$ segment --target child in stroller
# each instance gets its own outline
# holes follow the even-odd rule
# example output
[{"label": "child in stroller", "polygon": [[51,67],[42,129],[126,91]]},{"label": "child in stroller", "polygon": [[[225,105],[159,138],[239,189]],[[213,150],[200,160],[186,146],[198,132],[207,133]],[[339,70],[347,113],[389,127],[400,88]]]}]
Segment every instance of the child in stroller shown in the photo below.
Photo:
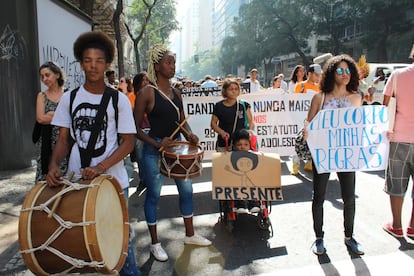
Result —
[{"label": "child in stroller", "polygon": [[[269,213],[267,201],[247,200],[219,200],[220,212],[220,220],[225,222],[230,229],[232,229],[238,214],[257,214],[259,227],[264,230],[268,229],[271,224],[269,218]],[[251,151],[251,138],[250,131],[246,129],[241,129],[234,134],[233,141],[233,151]],[[257,160],[252,160],[248,158],[241,158],[235,161],[234,168],[243,175],[244,171],[249,171],[257,166]],[[249,179],[245,179],[246,183]]]}]

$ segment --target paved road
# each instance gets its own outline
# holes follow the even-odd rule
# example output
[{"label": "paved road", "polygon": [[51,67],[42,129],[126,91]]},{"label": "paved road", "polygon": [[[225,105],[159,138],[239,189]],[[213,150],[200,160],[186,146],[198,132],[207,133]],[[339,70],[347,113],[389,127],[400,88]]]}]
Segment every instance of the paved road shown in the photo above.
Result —
[{"label": "paved road", "polygon": [[[195,223],[197,232],[213,240],[213,245],[209,247],[184,246],[182,240],[184,233],[183,220],[179,216],[177,190],[170,180],[164,185],[159,206],[159,222],[158,226],[160,239],[170,258],[167,262],[156,262],[148,253],[150,241],[144,220],[143,205],[145,193],[139,195],[134,187],[130,189],[129,214],[136,235],[134,239],[138,264],[145,275],[317,275],[414,275],[414,241],[408,238],[396,239],[384,232],[381,227],[390,217],[388,198],[383,191],[384,172],[365,173],[357,172],[357,210],[355,222],[355,238],[364,245],[366,254],[360,257],[349,252],[343,243],[343,233],[342,204],[339,187],[336,176],[332,173],[325,204],[325,245],[328,253],[318,258],[310,252],[310,247],[314,238],[311,213],[312,184],[308,173],[303,173],[297,177],[289,175],[290,161],[285,158],[282,163],[282,180],[284,200],[280,202],[273,202],[270,216],[273,227],[273,237],[268,231],[258,230],[257,217],[250,215],[240,215],[232,233],[218,221],[219,215],[218,202],[211,200],[211,163],[204,162],[203,175],[194,181]],[[1,202],[0,250],[0,275],[28,274],[18,253],[16,233],[19,203],[15,204]],[[26,170],[0,178],[0,187],[7,182],[17,183],[27,181],[23,175],[33,176],[33,170]],[[404,222],[407,223],[410,216],[411,200],[408,196],[404,208]]]}]

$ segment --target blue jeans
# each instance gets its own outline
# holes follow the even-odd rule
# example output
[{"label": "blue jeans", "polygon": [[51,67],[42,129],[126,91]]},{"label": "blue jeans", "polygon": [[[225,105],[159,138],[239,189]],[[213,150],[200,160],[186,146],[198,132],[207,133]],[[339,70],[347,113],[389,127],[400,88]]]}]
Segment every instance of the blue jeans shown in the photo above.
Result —
[{"label": "blue jeans", "polygon": [[[140,270],[136,265],[135,256],[133,248],[132,240],[131,235],[132,229],[130,226],[130,231],[128,247],[128,251],[126,259],[124,264],[119,274],[119,275],[124,276],[141,276],[142,274]],[[128,206],[128,188],[127,188],[123,190],[126,200]]]},{"label": "blue jeans", "polygon": [[[160,172],[160,166],[161,158],[158,149],[148,144],[144,144],[143,151],[143,167],[145,171],[145,180],[147,187],[145,203],[144,208],[146,219],[148,225],[156,225],[157,221],[157,206],[160,196],[161,188],[164,182],[164,177]],[[193,192],[191,180],[174,179],[179,193],[179,206],[181,213],[184,218],[193,217]]]},{"label": "blue jeans", "polygon": [[139,174],[140,180],[143,180],[145,177],[145,171],[143,165],[143,147],[144,143],[141,140],[137,139],[135,146],[136,159],[137,159]]}]

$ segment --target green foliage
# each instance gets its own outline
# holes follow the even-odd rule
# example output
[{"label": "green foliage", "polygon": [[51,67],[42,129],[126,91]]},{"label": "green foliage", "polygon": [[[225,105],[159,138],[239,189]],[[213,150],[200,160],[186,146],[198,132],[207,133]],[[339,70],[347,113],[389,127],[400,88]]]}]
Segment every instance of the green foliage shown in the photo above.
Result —
[{"label": "green foliage", "polygon": [[151,12],[151,15],[147,23],[146,21],[148,10],[148,5],[151,5],[156,1],[152,0],[133,0],[126,15],[128,24],[134,36],[137,37],[141,32],[145,25],[145,30],[139,42],[139,51],[142,56],[140,60],[145,61],[145,54],[150,46],[159,43],[165,43],[171,33],[171,32],[178,29],[178,21],[175,19],[176,15],[175,4],[173,0],[158,0]]},{"label": "green foliage", "polygon": [[[368,59],[372,62],[388,62],[389,60],[387,48],[390,48],[394,39],[391,37],[400,35],[408,31],[414,31],[414,22],[412,17],[409,21],[408,12],[414,13],[414,1],[410,0],[386,1],[388,0],[372,0],[370,1],[361,1],[360,5],[363,9],[359,19],[365,30],[364,35],[360,38],[360,42],[366,47],[371,50],[368,54]],[[411,45],[409,43],[406,47],[408,52]]]},{"label": "green foliage", "polygon": [[217,76],[221,75],[222,69],[221,71],[221,66],[218,57],[219,50],[213,49],[214,50],[204,52],[197,54],[199,59],[197,64],[194,59],[190,59],[184,62],[183,67],[184,72],[181,72],[190,79],[196,81],[200,80],[204,78],[207,73],[213,76]]},{"label": "green foliage", "polygon": [[[357,60],[363,49],[368,50],[368,58],[370,62],[388,62],[387,50],[397,43],[396,35],[414,31],[413,23],[414,1],[409,0],[390,1],[386,0],[253,0],[246,4],[241,6],[238,17],[235,21],[233,28],[234,34],[224,40],[220,54],[220,58],[224,73],[231,72],[240,65],[245,65],[246,69],[260,66],[273,57],[297,52],[303,64],[310,64],[313,58],[310,54],[308,40],[313,34],[321,38],[318,42],[318,52],[330,52],[334,54],[345,53],[355,54]],[[353,36],[354,29],[358,31],[357,36]],[[346,28],[348,40],[344,39]],[[411,12],[411,22],[408,20]],[[411,45],[405,46],[408,50]]]}]

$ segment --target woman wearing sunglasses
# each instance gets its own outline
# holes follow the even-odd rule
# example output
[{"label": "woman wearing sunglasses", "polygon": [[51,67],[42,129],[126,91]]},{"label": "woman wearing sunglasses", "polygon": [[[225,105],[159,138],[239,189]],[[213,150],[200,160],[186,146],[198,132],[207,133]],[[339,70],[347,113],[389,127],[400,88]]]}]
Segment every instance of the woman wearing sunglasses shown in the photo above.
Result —
[{"label": "woman wearing sunglasses", "polygon": [[[307,119],[310,123],[322,105],[322,109],[330,109],[361,106],[362,102],[361,96],[358,92],[359,79],[357,67],[355,62],[349,55],[339,55],[331,58],[326,64],[320,85],[321,93],[315,94],[312,100]],[[355,172],[336,172],[340,183],[343,203],[343,210],[345,234],[345,245],[353,252],[360,255],[364,254],[362,247],[353,237],[355,209]],[[318,174],[314,165],[313,170],[313,199],[312,206],[313,224],[316,240],[312,246],[312,251],[317,255],[322,255],[326,251],[323,240],[324,235],[323,228],[323,204],[325,199],[326,189],[329,181],[330,173],[324,173]]]}]

